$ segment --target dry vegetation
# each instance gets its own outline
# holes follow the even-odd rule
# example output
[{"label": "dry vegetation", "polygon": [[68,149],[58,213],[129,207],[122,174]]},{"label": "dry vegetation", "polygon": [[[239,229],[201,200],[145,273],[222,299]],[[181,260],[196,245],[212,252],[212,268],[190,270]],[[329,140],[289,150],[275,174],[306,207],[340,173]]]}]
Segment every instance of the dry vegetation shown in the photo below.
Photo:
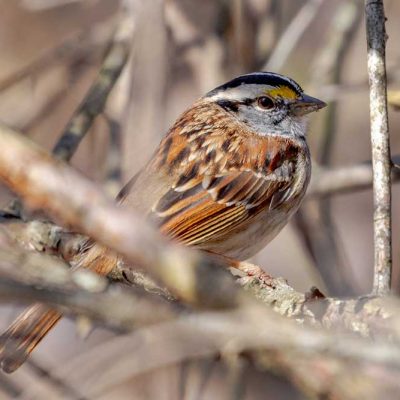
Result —
[{"label": "dry vegetation", "polygon": [[[72,318],[59,324],[21,369],[11,375],[0,373],[0,398],[37,399],[356,399],[399,398],[400,388],[399,237],[400,215],[396,202],[400,174],[388,158],[391,149],[393,163],[398,163],[400,156],[398,93],[400,51],[398,47],[400,4],[396,1],[385,0],[386,28],[389,38],[385,63],[383,19],[379,12],[380,1],[342,0],[201,0],[124,0],[0,0],[0,165],[1,191],[0,270],[1,328],[5,328],[18,312],[16,306],[38,300],[56,306]],[[168,242],[132,212],[116,207],[112,199],[124,182],[141,167],[175,117],[201,94],[237,74],[266,68],[287,74],[303,84],[309,93],[329,101],[329,108],[313,122],[309,140],[314,159],[313,180],[306,200],[291,225],[250,263],[212,258]],[[80,249],[82,235],[90,236],[125,256],[127,263],[119,265],[105,279],[86,271],[71,272],[67,264]],[[390,149],[387,131],[386,97],[386,73],[389,87]],[[371,98],[372,158],[371,163],[369,102]],[[390,213],[391,172],[393,187],[393,209]],[[231,266],[236,279],[219,266]],[[387,298],[391,275],[393,296]],[[393,227],[393,254],[391,248],[391,223]],[[128,265],[141,265],[140,273]],[[202,277],[192,286],[193,276]]]}]

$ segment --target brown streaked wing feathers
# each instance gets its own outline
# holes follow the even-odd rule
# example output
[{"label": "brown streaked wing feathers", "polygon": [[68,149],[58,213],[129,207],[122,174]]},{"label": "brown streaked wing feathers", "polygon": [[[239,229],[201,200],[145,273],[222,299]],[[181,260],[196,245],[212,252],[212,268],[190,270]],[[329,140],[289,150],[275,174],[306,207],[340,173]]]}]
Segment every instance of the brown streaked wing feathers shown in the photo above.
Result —
[{"label": "brown streaked wing feathers", "polygon": [[[62,314],[56,310],[44,304],[37,303],[24,310],[0,337],[0,366],[4,371],[9,373],[14,371],[24,363],[30,354],[45,336],[62,317]],[[108,251],[100,245],[93,245],[93,243],[88,243],[86,252],[80,255],[83,257],[78,266],[88,268],[102,275],[106,275],[112,269],[116,262],[116,255]]]},{"label": "brown streaked wing feathers", "polygon": [[[211,235],[214,240],[224,236],[230,231],[234,229],[258,212],[257,207],[263,204],[263,208],[270,206],[264,204],[272,199],[273,194],[287,186],[288,182],[277,181],[272,179],[268,180],[263,177],[259,177],[251,171],[227,172],[224,176],[219,175],[218,184],[205,189],[200,181],[195,186],[186,191],[180,191],[178,187],[167,192],[156,206],[154,212],[159,218],[158,223],[162,232],[170,237],[188,245],[201,245],[208,241]],[[176,201],[177,193],[179,193],[179,201]],[[170,198],[171,202],[167,203]]]},{"label": "brown streaked wing feathers", "polygon": [[[158,153],[153,161],[153,168],[158,171],[162,170],[170,180],[170,185],[152,208],[150,216],[160,227],[161,231],[170,237],[189,245],[204,245],[212,236],[212,240],[219,240],[265,208],[270,209],[280,205],[292,182],[292,174],[279,174],[282,165],[291,166],[296,158],[298,149],[283,138],[257,136],[217,106],[200,103],[183,115],[160,145]],[[203,123],[204,129],[198,129]],[[204,121],[198,118],[204,116]]]}]

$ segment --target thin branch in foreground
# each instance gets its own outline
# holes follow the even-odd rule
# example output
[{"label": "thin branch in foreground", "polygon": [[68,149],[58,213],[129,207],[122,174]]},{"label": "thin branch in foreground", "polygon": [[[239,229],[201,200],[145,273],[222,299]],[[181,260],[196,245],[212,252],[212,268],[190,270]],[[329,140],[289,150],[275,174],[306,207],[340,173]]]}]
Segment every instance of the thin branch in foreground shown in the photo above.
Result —
[{"label": "thin branch in foreground", "polygon": [[368,69],[370,89],[370,103],[371,135],[374,197],[374,245],[375,257],[373,291],[377,294],[385,294],[390,291],[392,268],[391,205],[391,166],[389,133],[387,107],[387,80],[386,75],[385,52],[386,43],[385,18],[383,0],[365,0],[366,26],[368,54]]},{"label": "thin branch in foreground", "polygon": [[[390,382],[390,389],[399,389],[400,349],[396,340],[388,342],[381,336],[377,336],[375,342],[336,331],[330,332],[305,325],[300,329],[295,321],[282,317],[267,307],[255,304],[247,304],[233,311],[199,312],[179,309],[150,295],[138,296],[114,285],[107,286],[104,279],[86,271],[74,272],[65,268],[58,260],[38,254],[26,252],[10,246],[5,238],[0,239],[0,299],[5,300],[38,300],[56,305],[75,314],[87,316],[108,326],[125,330],[130,330],[144,326],[147,333],[137,351],[132,350],[133,337],[118,338],[117,343],[128,340],[122,348],[132,362],[129,369],[121,368],[121,359],[128,361],[117,353],[122,351],[111,342],[103,347],[104,351],[96,353],[96,363],[92,359],[92,351],[72,362],[76,366],[68,371],[62,366],[56,371],[52,371],[53,379],[62,380],[66,385],[79,388],[83,395],[96,396],[85,389],[94,368],[105,373],[93,389],[102,391],[107,386],[129,377],[131,373],[140,373],[172,362],[200,356],[216,354],[238,354],[245,351],[253,362],[264,371],[287,372],[289,377],[300,389],[320,393],[321,387],[342,395],[337,398],[356,399],[352,394],[353,386],[347,385],[347,373],[358,383],[354,385],[367,394],[363,381],[380,389],[387,384],[374,371],[379,370],[384,375],[394,375],[398,378]],[[367,299],[360,303],[354,300],[353,305],[359,312],[364,308],[369,319],[375,317],[384,299],[377,299],[378,305]],[[322,376],[302,373],[304,365],[311,371],[325,371]],[[357,316],[352,322],[358,329],[363,328]],[[387,321],[391,314],[383,311],[382,322]],[[114,368],[97,368],[104,363],[108,363]],[[338,364],[346,373],[336,374]],[[348,307],[344,312],[346,319],[351,313]],[[399,324],[396,318],[393,324],[395,332]],[[153,342],[153,338],[162,338],[161,342]],[[394,300],[394,309],[398,309],[398,303]],[[140,331],[133,336],[141,335],[146,331]],[[327,383],[325,372],[330,377]],[[373,399],[373,395],[362,398]],[[327,307],[321,303],[322,310]],[[173,352],[164,350],[174,348]],[[167,359],[159,356],[165,354]],[[343,304],[337,307],[346,308]]]},{"label": "thin branch in foreground", "polygon": [[[321,277],[329,294],[333,296],[348,296],[356,292],[355,282],[349,269],[345,250],[332,213],[332,203],[330,197],[321,197],[316,201],[305,203],[294,219],[296,229],[309,254],[314,262],[312,266]],[[337,2],[338,3],[328,24],[327,29],[325,43],[315,58],[311,82],[313,87],[319,87],[327,83],[338,83],[341,78],[344,62],[354,35],[361,20],[362,10],[354,1]],[[331,164],[332,155],[337,133],[337,103],[332,101],[323,117],[323,127],[318,140],[319,146],[318,159],[321,166],[326,167]]]},{"label": "thin branch in foreground", "polygon": [[103,110],[109,95],[124,67],[128,59],[133,28],[132,19],[126,18],[120,21],[119,26],[112,43],[96,79],[89,92],[76,112],[69,123],[65,131],[53,149],[53,154],[62,160],[69,161],[83,138],[89,130],[94,120]]}]

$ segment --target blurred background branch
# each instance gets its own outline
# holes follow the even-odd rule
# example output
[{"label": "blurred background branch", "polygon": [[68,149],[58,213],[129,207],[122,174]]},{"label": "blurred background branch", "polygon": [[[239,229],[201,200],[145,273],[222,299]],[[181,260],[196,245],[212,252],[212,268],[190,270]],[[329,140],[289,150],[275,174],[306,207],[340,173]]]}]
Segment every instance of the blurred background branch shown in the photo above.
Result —
[{"label": "blurred background branch", "polygon": [[53,149],[53,153],[56,157],[66,161],[69,161],[75,152],[80,142],[89,130],[92,125],[95,118],[103,112],[108,96],[120,75],[128,59],[130,47],[129,45],[133,34],[133,22],[129,15],[124,17],[118,23],[117,30],[103,61],[102,66],[95,81],[81,105],[72,117],[63,134],[58,141]]},{"label": "blurred background branch", "polygon": [[[331,295],[335,296],[353,295],[356,291],[348,266],[348,261],[346,256],[332,216],[331,201],[329,197],[323,197],[315,201],[309,202],[301,209],[295,219],[297,226],[323,280],[324,284]],[[361,18],[362,12],[356,1],[347,1],[337,6],[331,19],[324,45],[317,54],[313,67],[312,87],[320,87],[327,84],[336,84],[340,82],[344,65],[344,61]],[[317,159],[318,164],[314,170],[331,165],[333,148],[335,142],[337,119],[337,101],[332,101],[329,105],[328,109],[324,116],[324,121],[319,138],[319,149]],[[326,177],[320,177],[322,182],[326,181]]]},{"label": "blurred background branch", "polygon": [[287,27],[285,31],[281,36],[267,62],[263,66],[262,70],[269,71],[280,71],[286,62],[299,40],[301,40],[303,34],[310,25],[314,18],[315,18],[320,7],[323,3],[323,0],[307,0],[303,6]]}]

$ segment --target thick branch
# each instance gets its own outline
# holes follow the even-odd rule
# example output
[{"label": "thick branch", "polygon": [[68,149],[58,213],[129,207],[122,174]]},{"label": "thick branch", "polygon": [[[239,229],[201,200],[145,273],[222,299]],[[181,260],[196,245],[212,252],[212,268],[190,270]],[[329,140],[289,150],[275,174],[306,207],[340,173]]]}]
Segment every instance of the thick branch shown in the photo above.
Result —
[{"label": "thick branch", "polygon": [[[235,269],[240,284],[266,305],[272,308],[281,315],[314,325],[354,332],[365,337],[389,337],[393,340],[400,343],[400,331],[397,327],[400,323],[400,317],[396,310],[399,306],[392,300],[376,297],[366,297],[351,299],[323,298],[316,288],[305,294],[298,292],[283,278],[274,278],[264,273],[262,269],[252,264],[225,259],[225,262]],[[22,244],[25,248],[57,255],[60,250],[69,249],[61,254],[68,260],[79,251],[80,237],[75,237],[62,231],[59,227],[46,223],[36,221],[28,223],[16,223],[5,225],[7,232],[18,244]],[[164,298],[170,299],[169,294],[141,271],[134,270],[124,263],[120,262],[109,275],[110,279],[141,287]],[[45,264],[51,268],[50,264],[59,269],[58,263],[52,259],[46,263],[32,255],[33,264],[23,265],[23,277],[27,278],[31,274],[38,274],[38,265]],[[41,274],[41,279],[51,278],[51,271]],[[49,296],[43,301],[55,301]],[[34,296],[26,287],[25,290],[29,295]],[[65,301],[59,296],[55,296],[61,301]],[[17,296],[22,300],[22,294]],[[36,235],[31,235],[32,230]]]},{"label": "thick branch", "polygon": [[391,219],[391,167],[389,134],[387,108],[387,89],[385,55],[386,38],[385,23],[385,18],[383,0],[365,0],[366,24],[368,55],[368,67],[370,90],[371,141],[372,147],[372,161],[374,178],[373,182],[374,192],[374,236],[375,264],[373,289],[375,293],[380,294],[388,293],[390,289],[392,268]]},{"label": "thick branch", "polygon": [[69,314],[82,315],[108,326],[121,330],[131,329],[138,326],[167,320],[176,315],[171,306],[155,296],[145,295],[138,296],[133,291],[117,285],[108,285],[107,280],[90,271],[82,270],[73,272],[63,262],[56,258],[34,252],[28,252],[6,243],[4,233],[0,232],[0,300],[23,303],[40,302],[47,303],[58,308]]},{"label": "thick branch", "polygon": [[[339,332],[331,333],[305,325],[300,329],[295,322],[281,317],[268,308],[252,305],[242,307],[233,312],[220,311],[204,313],[185,312],[181,314],[170,305],[148,296],[139,297],[121,288],[108,287],[104,279],[86,271],[72,272],[55,259],[34,253],[26,253],[10,246],[2,236],[0,244],[0,291],[2,299],[24,301],[40,300],[98,321],[106,325],[123,330],[152,325],[149,329],[150,337],[163,338],[161,349],[181,349],[170,361],[220,353],[233,355],[244,352],[262,369],[286,374],[305,392],[320,393],[327,390],[345,399],[353,399],[353,385],[349,385],[348,374],[358,383],[354,385],[368,398],[372,398],[365,389],[365,383],[374,384],[380,392],[384,386],[389,384],[391,389],[398,388],[398,379],[383,384],[369,368],[373,365],[373,371],[379,370],[382,374],[400,376],[400,350],[397,343],[374,342],[346,335]],[[138,355],[124,346],[125,355],[134,360]],[[149,367],[142,361],[135,373],[142,372]],[[156,350],[158,365],[167,362]],[[145,360],[151,359],[151,345],[146,351]],[[305,366],[314,372],[312,376],[303,373]],[[109,360],[110,354],[104,351],[100,360],[105,356]],[[79,368],[80,374],[90,372],[86,369]],[[356,308],[368,307],[354,302]],[[88,364],[98,368],[99,358],[96,363]],[[336,373],[338,367],[347,373]],[[104,379],[111,379],[107,368],[107,375]],[[375,309],[370,307],[370,314],[375,313]],[[352,324],[359,325],[359,321],[355,319]],[[387,319],[391,313],[386,313]]]},{"label": "thick branch", "polygon": [[381,297],[367,296],[350,299],[326,298],[315,288],[311,288],[309,292],[305,294],[298,292],[290,286],[284,278],[272,278],[268,281],[250,277],[243,277],[240,281],[243,286],[265,304],[270,306],[281,315],[295,319],[299,322],[304,322],[336,331],[348,331],[356,333],[364,337],[388,339],[400,343],[400,316],[398,310],[400,306],[397,300]]},{"label": "thick branch", "polygon": [[203,256],[182,246],[169,244],[165,237],[149,227],[144,220],[129,210],[119,207],[91,182],[80,175],[67,165],[54,159],[21,135],[5,127],[0,127],[0,145],[7,146],[7,152],[0,153],[0,178],[6,183],[32,208],[44,210],[67,226],[71,226],[121,254],[133,265],[138,265],[147,269],[150,274],[170,289],[175,296],[193,304],[219,307],[232,306],[238,302],[239,291],[228,272],[218,266],[221,264],[210,257]]}]

